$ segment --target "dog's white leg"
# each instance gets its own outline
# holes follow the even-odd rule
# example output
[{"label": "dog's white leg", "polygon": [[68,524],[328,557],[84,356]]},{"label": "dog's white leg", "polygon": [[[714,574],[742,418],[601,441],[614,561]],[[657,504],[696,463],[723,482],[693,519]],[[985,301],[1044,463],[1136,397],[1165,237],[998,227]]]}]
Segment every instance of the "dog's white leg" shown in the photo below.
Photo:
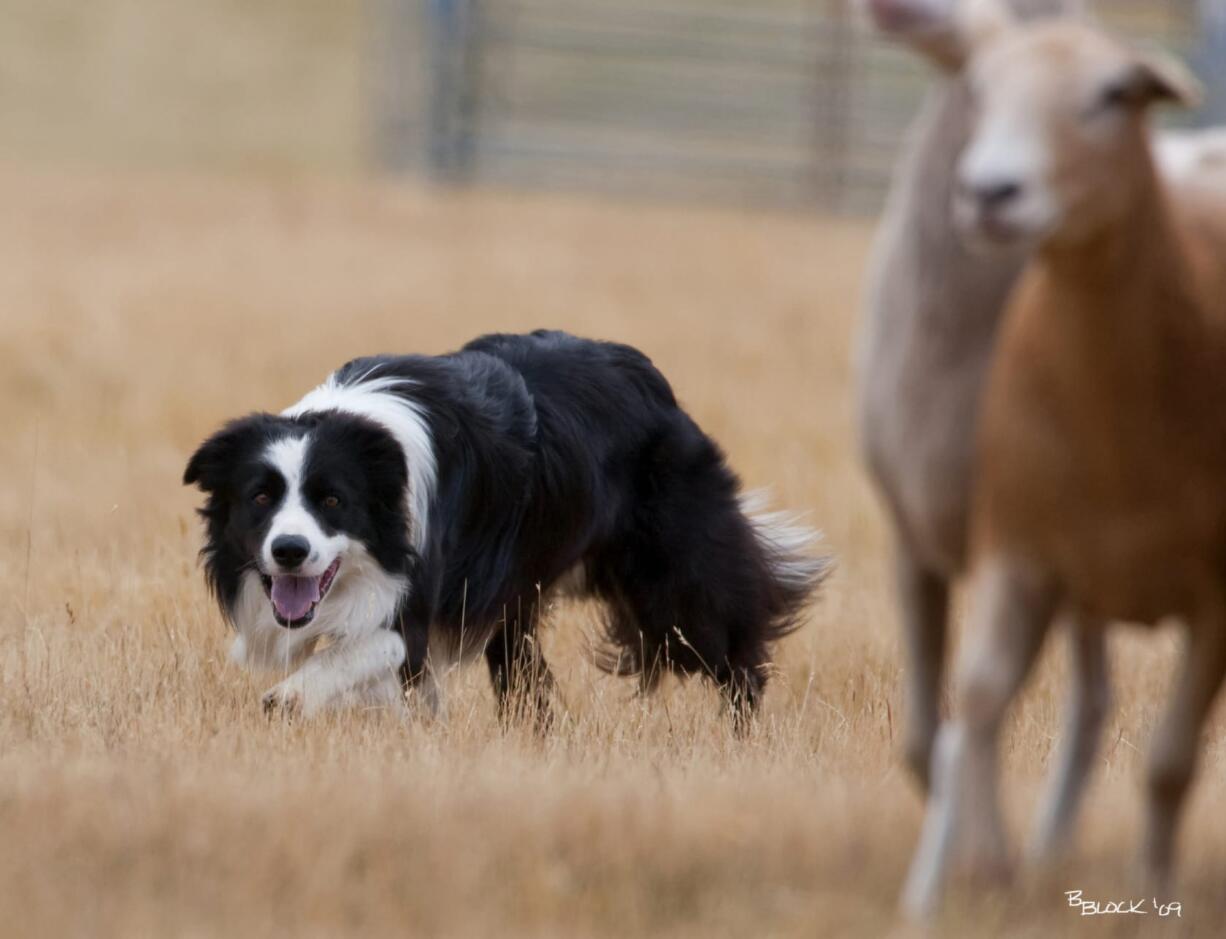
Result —
[{"label": "dog's white leg", "polygon": [[[232,642],[228,655],[231,662],[245,669],[252,670],[270,669],[285,673],[297,668],[311,655],[317,642],[315,638],[300,640],[292,636],[287,640],[274,631],[257,630],[251,633],[239,633]],[[275,627],[282,632],[286,632],[279,627]]]},{"label": "dog's white leg", "polygon": [[969,642],[960,668],[955,721],[940,732],[934,763],[933,791],[917,849],[902,897],[903,913],[918,920],[930,916],[935,910],[955,853],[965,857],[973,870],[990,875],[1007,870],[1007,853],[998,795],[997,759],[999,731],[1007,708],[1028,673],[1045,637],[1057,597],[1049,581],[1026,569],[999,560],[979,565],[973,578]]},{"label": "dog's white leg", "polygon": [[388,629],[379,629],[366,635],[340,640],[308,659],[300,669],[272,688],[262,697],[266,710],[280,710],[312,716],[332,704],[337,698],[348,695],[396,671],[404,660],[406,650],[400,634]]},{"label": "dog's white leg", "polygon": [[238,633],[234,638],[230,646],[228,657],[230,662],[241,667],[246,667],[248,655],[246,638],[242,633]]},{"label": "dog's white leg", "polygon": [[403,687],[398,673],[392,672],[372,680],[348,693],[343,694],[334,699],[334,705],[352,705],[361,709],[376,709],[390,711],[401,714],[407,713],[407,703]]},{"label": "dog's white leg", "polygon": [[1035,864],[1049,864],[1058,860],[1066,851],[1074,831],[1083,793],[1090,774],[1109,707],[1110,687],[1105,628],[1102,622],[1084,622],[1070,616],[1066,624],[1073,662],[1065,728],[1043,797],[1036,814],[1028,860]]}]

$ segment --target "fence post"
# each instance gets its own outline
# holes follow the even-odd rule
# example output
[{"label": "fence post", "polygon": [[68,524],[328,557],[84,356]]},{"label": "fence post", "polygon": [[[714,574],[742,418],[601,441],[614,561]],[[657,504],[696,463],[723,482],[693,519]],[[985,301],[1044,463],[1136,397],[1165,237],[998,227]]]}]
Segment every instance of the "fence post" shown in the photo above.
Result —
[{"label": "fence post", "polygon": [[415,71],[420,67],[411,55],[406,52],[414,47],[412,40],[420,28],[420,0],[374,0],[370,7],[371,81],[375,158],[380,169],[394,171],[401,171],[420,162],[418,137],[414,132],[414,116],[420,113],[420,102],[414,99],[414,92],[420,90],[420,83],[415,81]]},{"label": "fence post", "polygon": [[857,52],[854,47],[856,38],[849,13],[848,0],[826,0],[825,4],[815,7],[817,33],[821,38],[818,45],[817,82],[814,91],[814,115],[817,119],[815,129],[817,133],[817,196],[823,211],[846,211],[851,165],[852,84]]},{"label": "fence post", "polygon": [[427,0],[430,67],[428,153],[431,172],[440,177],[453,180],[466,176],[472,169],[480,55],[480,19],[479,0]]},{"label": "fence post", "polygon": [[1203,122],[1207,124],[1217,124],[1226,122],[1226,0],[1199,0],[1199,20],[1201,43],[1199,67],[1206,91],[1205,106],[1202,113]]}]

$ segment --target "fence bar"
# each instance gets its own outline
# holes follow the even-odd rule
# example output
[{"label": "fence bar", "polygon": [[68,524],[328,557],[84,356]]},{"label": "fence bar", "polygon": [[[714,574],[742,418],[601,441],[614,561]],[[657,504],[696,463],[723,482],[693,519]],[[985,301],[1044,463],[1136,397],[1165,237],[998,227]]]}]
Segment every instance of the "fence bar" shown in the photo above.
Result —
[{"label": "fence bar", "polygon": [[1201,49],[1198,65],[1207,92],[1202,118],[1206,124],[1226,124],[1226,0],[1199,0],[1199,11],[1201,34]]},{"label": "fence bar", "polygon": [[[454,180],[481,178],[659,191],[718,193],[845,211],[870,207],[885,193],[891,164],[931,74],[914,56],[863,31],[849,14],[850,0],[800,0],[768,5],[714,0],[371,0],[383,6],[395,33],[416,13],[422,54],[399,57],[391,71],[418,69],[425,79],[416,86],[417,116],[387,120],[396,165],[404,165],[408,133],[416,130],[418,159],[437,177]],[[1209,92],[1204,120],[1226,123],[1226,0],[1103,0],[1099,10],[1114,28],[1192,53]],[[402,114],[412,109],[403,92],[397,100]]]}]

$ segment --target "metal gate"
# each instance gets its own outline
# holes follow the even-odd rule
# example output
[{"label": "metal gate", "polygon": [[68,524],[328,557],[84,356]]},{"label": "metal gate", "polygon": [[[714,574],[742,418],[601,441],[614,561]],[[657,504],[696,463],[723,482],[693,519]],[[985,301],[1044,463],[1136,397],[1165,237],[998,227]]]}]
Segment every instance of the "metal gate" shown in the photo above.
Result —
[{"label": "metal gate", "polygon": [[[841,211],[867,211],[879,205],[904,132],[931,77],[912,55],[876,40],[851,14],[851,0],[770,0],[734,5],[718,0],[381,0],[376,25],[381,47],[379,155],[385,167],[423,166],[438,179],[615,191],[680,198],[734,200]],[[1114,26],[1143,39],[1174,47],[1195,62],[1214,91],[1206,112],[1226,121],[1226,0],[1113,0],[1104,5]]]}]

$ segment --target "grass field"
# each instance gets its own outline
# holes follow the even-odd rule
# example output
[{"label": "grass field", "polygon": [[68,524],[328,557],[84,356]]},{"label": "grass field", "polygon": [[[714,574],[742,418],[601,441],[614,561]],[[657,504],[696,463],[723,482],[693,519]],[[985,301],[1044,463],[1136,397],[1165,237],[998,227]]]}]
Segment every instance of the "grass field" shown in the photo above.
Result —
[{"label": "grass field", "polygon": [[[0,592],[0,933],[16,936],[461,935],[604,936],[881,935],[893,929],[892,905],[917,833],[921,804],[898,765],[900,667],[884,525],[854,455],[848,365],[868,228],[856,223],[507,195],[431,192],[404,185],[307,181],[278,184],[164,176],[32,175],[0,172]],[[189,450],[224,419],[255,408],[281,409],[351,354],[381,351],[446,351],[483,330],[554,326],[641,345],[669,375],[683,402],[725,446],[749,485],[773,485],[779,503],[805,511],[839,556],[839,568],[808,624],[783,645],[761,725],[748,741],[733,740],[710,687],[672,685],[644,704],[625,682],[598,675],[584,656],[593,611],[564,606],[553,613],[545,640],[567,700],[567,715],[547,740],[499,727],[481,669],[453,676],[451,723],[444,726],[358,713],[291,725],[261,715],[258,696],[274,679],[243,675],[225,663],[227,632],[197,570],[196,495],[178,482]],[[1142,749],[1170,675],[1176,636],[1118,638],[1117,703],[1075,866],[978,901],[960,893],[938,931],[949,935],[1218,935],[1226,912],[1226,774],[1220,722],[1214,724],[1185,834],[1182,919],[1078,919],[1063,899],[1068,888],[1106,899],[1141,896],[1130,880]],[[1053,648],[1011,726],[1007,751],[1011,821],[1020,830],[1058,726],[1063,657]]]}]

